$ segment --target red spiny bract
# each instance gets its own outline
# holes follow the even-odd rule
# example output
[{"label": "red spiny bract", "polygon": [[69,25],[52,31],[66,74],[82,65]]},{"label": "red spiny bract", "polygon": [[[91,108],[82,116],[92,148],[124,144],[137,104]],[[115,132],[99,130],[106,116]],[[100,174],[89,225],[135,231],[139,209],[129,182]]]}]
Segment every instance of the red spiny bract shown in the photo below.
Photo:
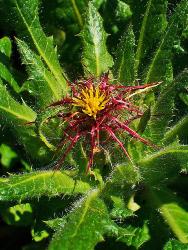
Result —
[{"label": "red spiny bract", "polygon": [[[154,83],[136,86],[122,86],[111,84],[109,80],[108,74],[104,74],[98,80],[91,78],[74,83],[69,83],[72,91],[72,94],[59,101],[52,104],[51,106],[61,106],[69,108],[69,112],[59,112],[58,115],[66,124],[63,134],[64,137],[58,146],[59,149],[64,146],[66,146],[64,152],[54,169],[59,169],[64,161],[67,155],[81,138],[85,140],[88,145],[88,136],[90,141],[89,145],[90,147],[90,152],[88,158],[87,173],[92,166],[95,152],[100,148],[101,138],[101,132],[106,133],[108,137],[112,140],[118,144],[130,161],[132,161],[126,149],[121,141],[117,136],[117,132],[122,131],[126,133],[145,144],[151,146],[155,146],[150,142],[141,136],[129,126],[132,121],[142,116],[143,112],[138,107],[133,104],[133,96],[157,85],[160,83]],[[126,111],[129,115],[127,119],[123,116],[121,116],[122,111]]]}]

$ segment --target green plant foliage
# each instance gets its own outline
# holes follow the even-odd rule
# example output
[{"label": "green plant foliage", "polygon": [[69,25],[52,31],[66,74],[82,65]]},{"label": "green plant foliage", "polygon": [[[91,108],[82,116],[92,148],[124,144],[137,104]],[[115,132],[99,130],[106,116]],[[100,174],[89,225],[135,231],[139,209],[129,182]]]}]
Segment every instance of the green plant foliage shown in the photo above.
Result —
[{"label": "green plant foliage", "polygon": [[11,40],[7,37],[3,37],[5,38],[0,39],[0,73],[0,77],[10,84],[10,85],[14,90],[14,91],[18,93],[20,89],[20,88],[17,82],[13,76],[11,71],[12,71],[10,63],[10,59],[12,52],[12,47]]},{"label": "green plant foliage", "polygon": [[29,45],[34,49],[35,49],[38,54],[44,62],[46,66],[56,79],[57,83],[64,94],[67,92],[67,86],[66,81],[62,74],[63,72],[59,64],[56,51],[53,45],[52,37],[46,37],[40,25],[38,14],[38,7],[39,3],[38,0],[33,0],[35,1],[29,0],[25,1],[21,0],[9,0],[8,3],[11,9],[14,10],[14,17],[19,20],[19,24],[16,28],[21,36],[32,45]]},{"label": "green plant foliage", "polygon": [[9,93],[5,86],[3,84],[1,80],[0,82],[0,91],[1,95],[0,104],[0,111],[3,116],[5,116],[5,119],[10,122],[14,122],[14,127],[17,123],[18,124],[25,122],[31,122],[35,120],[36,118],[36,113],[29,107],[24,103],[21,104],[12,98]]},{"label": "green plant foliage", "polygon": [[83,26],[84,22],[84,18],[83,15],[85,12],[86,7],[88,2],[87,0],[83,0],[79,1],[72,0],[70,1],[65,1],[67,2],[61,1],[59,1],[59,3],[58,7],[56,11],[57,16],[64,24],[66,28],[69,32],[72,31],[75,33],[77,32],[78,33]]},{"label": "green plant foliage", "polygon": [[186,26],[187,22],[187,20],[188,2],[185,0],[180,2],[180,3],[176,8],[173,15],[172,16],[166,29],[162,39],[152,59],[146,74],[145,82],[154,81],[158,81],[162,80],[167,81],[171,80],[172,76],[172,72],[169,76],[169,70],[171,73],[171,63],[170,61],[172,57],[172,51],[175,40],[176,41],[180,38],[183,31]]},{"label": "green plant foliage", "polygon": [[[156,153],[150,155],[142,159],[138,162],[140,166],[141,175],[146,176],[148,177],[144,179],[147,180],[153,184],[151,185],[157,184],[157,185],[161,182],[169,181],[168,180],[168,178],[171,178],[177,176],[182,169],[187,167],[188,157],[187,151],[188,149],[187,145],[183,145],[179,146],[178,145],[172,146],[174,145],[164,148]],[[150,169],[150,171],[148,171],[148,166]]]},{"label": "green plant foliage", "polygon": [[163,141],[163,142],[167,144],[167,143],[169,144],[170,143],[178,137],[180,137],[184,135],[185,135],[186,129],[188,125],[188,117],[187,115],[185,116],[180,120],[172,127],[168,130],[164,136]]},{"label": "green plant foliage", "polygon": [[[40,57],[30,50],[26,43],[18,39],[17,40],[18,47],[20,51],[20,52],[23,57],[23,63],[27,65],[30,79],[30,83],[28,87],[28,92],[31,88],[32,90],[32,94],[37,97],[39,101],[38,103],[39,107],[47,106],[47,104],[49,104],[56,100],[62,99],[61,98],[61,94],[62,96],[61,90],[59,87],[58,83],[53,75],[47,70],[42,61]],[[33,85],[35,86],[30,86]]]},{"label": "green plant foliage", "polygon": [[[7,179],[2,182],[0,200],[8,201],[15,200],[23,200],[31,198],[37,198],[43,195],[52,196],[56,196],[62,194],[70,194],[83,193],[89,190],[90,188],[89,184],[85,183],[81,181],[76,181],[70,177],[67,173],[56,171],[43,171],[37,172],[20,175],[13,175],[8,179]],[[43,183],[43,186],[40,184]]]},{"label": "green plant foliage", "polygon": [[148,124],[148,128],[150,129],[151,136],[153,140],[153,141],[157,142],[161,139],[163,138],[165,132],[167,132],[168,127],[172,118],[174,106],[174,100],[176,96],[177,91],[180,91],[187,87],[188,74],[187,69],[180,74],[180,75],[175,78],[173,82],[167,86],[162,90],[151,111],[151,118]]},{"label": "green plant foliage", "polygon": [[10,58],[12,50],[12,45],[10,39],[7,37],[3,37],[5,38],[1,38],[0,41],[0,52],[5,55],[9,58]]},{"label": "green plant foliage", "polygon": [[[64,249],[72,249],[70,248],[79,249],[93,249],[96,244],[97,243],[103,240],[103,235],[105,231],[105,226],[108,222],[108,215],[107,210],[103,202],[97,197],[98,195],[97,191],[93,190],[95,191],[90,192],[83,202],[79,202],[71,213],[70,212],[69,219],[70,223],[66,223],[64,227],[58,232],[55,234],[54,238],[49,247],[49,249],[61,249],[63,244]],[[89,240],[87,246],[85,244],[85,239]]]},{"label": "green plant foliage", "polygon": [[180,204],[181,204],[176,196],[172,194],[168,191],[154,190],[152,190],[152,197],[158,208],[165,220],[169,225],[171,229],[177,237],[182,243],[188,243],[187,230],[188,230],[187,223],[188,212],[184,209],[182,208]]},{"label": "green plant foliage", "polygon": [[136,52],[135,65],[135,73],[137,76],[140,67],[143,62],[143,59],[147,57],[147,53],[151,51],[156,45],[160,40],[163,34],[167,24],[166,17],[167,5],[167,1],[165,0],[158,1],[156,0],[149,0],[151,1],[147,1],[147,5],[142,24],[140,31],[137,48]]},{"label": "green plant foliage", "polygon": [[126,31],[122,37],[119,45],[117,51],[116,60],[114,66],[114,75],[117,79],[118,81],[124,83],[122,84],[128,85],[133,84],[134,80],[135,80],[134,69],[134,64],[135,58],[134,60],[135,55],[134,53],[135,41],[134,32],[133,34],[132,26],[130,26],[127,31]]},{"label": "green plant foliage", "polygon": [[9,168],[11,165],[12,161],[18,157],[16,153],[7,145],[5,144],[1,144],[0,149],[1,158],[1,162],[2,166],[7,167],[5,168]]},{"label": "green plant foliage", "polygon": [[[3,35],[0,41],[0,179],[0,237],[2,249],[8,249],[10,241],[10,249],[89,250],[143,249],[183,250],[188,249],[188,203],[187,199],[188,147],[188,112],[187,107],[188,69],[188,38],[187,34],[188,14],[188,1],[156,0],[66,0],[10,0],[4,1],[0,0],[0,16],[5,12],[7,17],[0,18],[0,31]],[[108,90],[119,105],[122,93],[116,98],[122,85],[134,87],[138,85],[137,90],[126,88],[126,96],[121,105],[126,105],[126,110],[116,110],[115,101],[113,115],[133,131],[132,137],[116,127],[115,120],[111,120],[113,131],[109,133],[106,120],[100,122],[105,125],[100,131],[94,146],[91,137],[98,133],[90,129],[91,124],[97,124],[99,118],[86,117],[78,124],[70,118],[80,116],[83,110],[72,104],[72,98],[87,78],[97,84],[100,77],[107,72],[110,84],[119,85],[115,91],[113,87]],[[111,111],[106,104],[100,114],[109,119]],[[92,153],[93,149],[94,158],[91,169],[85,173]],[[74,146],[75,141],[80,131],[88,135],[84,140],[82,136]],[[140,84],[156,83],[151,87],[141,89]],[[12,242],[14,232],[21,244]],[[24,233],[31,235],[23,244]],[[81,99],[86,94],[83,90],[77,97]],[[122,144],[130,156],[130,159],[124,154]],[[102,85],[105,89],[105,79]],[[94,92],[89,92],[90,98]],[[137,133],[143,138],[138,138]]]},{"label": "green plant foliage", "polygon": [[130,6],[124,2],[120,0],[118,0],[117,3],[117,5],[115,10],[115,14],[117,21],[124,21],[132,15],[132,13],[130,9]]},{"label": "green plant foliage", "polygon": [[184,244],[176,240],[171,240],[165,245],[164,250],[186,250],[188,246],[188,244]]},{"label": "green plant foliage", "polygon": [[[130,234],[130,236],[126,238],[125,237],[120,238],[120,241],[124,242],[129,246],[133,246],[137,249],[139,249],[144,243],[150,239],[149,232],[149,228],[148,230],[147,224],[143,224],[145,225],[141,228],[137,227],[136,228],[129,226],[127,228],[129,232],[133,234],[132,235]],[[121,235],[119,236],[121,237]]]},{"label": "green plant foliage", "polygon": [[103,72],[107,72],[109,68],[113,65],[113,61],[111,55],[108,53],[105,42],[106,44],[107,35],[103,27],[102,19],[95,8],[92,3],[90,3],[87,11],[88,13],[85,24],[84,25],[83,30],[80,34],[83,42],[83,54],[82,63],[83,65],[86,69],[86,75],[88,72],[90,76],[91,75],[100,76]]},{"label": "green plant foliage", "polygon": [[8,225],[15,225],[24,226],[31,225],[33,220],[32,209],[30,204],[29,203],[25,203],[25,204],[16,205],[8,208],[9,209],[3,209],[5,210],[1,212],[3,219]]}]

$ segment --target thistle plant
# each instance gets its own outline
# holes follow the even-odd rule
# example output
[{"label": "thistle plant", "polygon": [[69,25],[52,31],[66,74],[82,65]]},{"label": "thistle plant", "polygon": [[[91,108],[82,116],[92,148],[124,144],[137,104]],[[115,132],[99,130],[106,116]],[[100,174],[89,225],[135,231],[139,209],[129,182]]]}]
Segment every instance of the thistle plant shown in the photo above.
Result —
[{"label": "thistle plant", "polygon": [[187,129],[188,121],[187,113],[188,97],[187,43],[188,1],[146,0],[142,1],[122,0],[88,0],[66,1],[10,0],[0,1],[0,14],[4,16],[0,22],[4,36],[0,40],[0,100],[1,142],[0,146],[1,166],[0,191],[0,227],[6,236],[10,227],[19,239],[28,234],[28,241],[19,243],[11,238],[0,236],[3,249],[47,249],[51,250],[114,249],[188,249],[187,175],[188,161]]}]

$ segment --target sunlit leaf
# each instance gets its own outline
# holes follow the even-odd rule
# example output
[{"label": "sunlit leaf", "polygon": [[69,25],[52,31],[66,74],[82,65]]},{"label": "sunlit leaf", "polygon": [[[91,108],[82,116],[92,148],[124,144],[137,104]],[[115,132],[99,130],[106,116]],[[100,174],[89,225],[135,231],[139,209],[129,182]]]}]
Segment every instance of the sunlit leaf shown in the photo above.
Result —
[{"label": "sunlit leaf", "polygon": [[0,201],[10,201],[14,200],[18,201],[32,198],[38,198],[43,195],[52,196],[56,196],[62,194],[73,194],[84,193],[90,189],[90,184],[86,183],[79,180],[75,180],[69,176],[66,172],[54,171],[38,171],[34,172],[20,175],[12,175],[8,178],[4,179],[4,180],[0,185]]},{"label": "sunlit leaf", "polygon": [[20,204],[13,206],[10,207],[3,210],[2,210],[1,214],[3,219],[8,225],[12,225],[23,226],[31,225],[32,223],[33,218],[31,205],[28,203],[24,203],[26,204]]},{"label": "sunlit leaf", "polygon": [[1,164],[7,168],[9,168],[11,165],[12,161],[18,157],[18,156],[9,146],[5,144],[1,144],[0,147],[1,163]]},{"label": "sunlit leaf", "polygon": [[183,243],[188,243],[188,215],[187,206],[188,204],[186,204],[186,208],[183,208],[183,202],[179,201],[178,197],[169,191],[165,190],[155,189],[153,189],[151,194],[152,199],[160,213],[168,224],[173,232],[179,240]]},{"label": "sunlit leaf", "polygon": [[68,89],[66,81],[63,75],[64,73],[58,61],[57,53],[53,45],[53,41],[52,37],[46,37],[40,25],[38,11],[39,0],[7,0],[7,7],[14,11],[13,19],[19,21],[19,25],[15,26],[18,33],[24,40],[28,42],[32,48],[36,51],[43,61],[48,69],[55,78],[57,82],[57,84],[64,94],[66,93]]},{"label": "sunlit leaf", "polygon": [[113,61],[111,55],[108,53],[106,45],[107,34],[104,29],[102,19],[97,10],[90,1],[89,6],[90,7],[88,7],[86,20],[82,31],[80,35],[81,35],[82,40],[83,44],[83,50],[82,63],[85,68],[85,74],[87,75],[91,75],[99,76],[103,73],[108,71],[111,66],[113,65]]},{"label": "sunlit leaf", "polygon": [[113,208],[110,214],[113,219],[124,219],[131,216],[135,216],[134,215],[133,211],[127,208],[125,203],[123,199],[121,197],[117,196],[111,196],[111,198],[113,202]]},{"label": "sunlit leaf", "polygon": [[51,229],[55,231],[60,230],[61,230],[64,225],[65,225],[66,221],[66,217],[61,217],[63,218],[57,218],[46,221],[43,222],[46,224],[47,224],[47,226],[51,228]]},{"label": "sunlit leaf", "polygon": [[173,177],[177,177],[182,168],[182,166],[186,167],[188,160],[188,146],[186,145],[179,145],[181,146],[176,145],[172,145],[160,150],[157,152],[147,156],[138,162],[141,174],[144,178],[144,182],[148,183],[152,183],[152,185],[158,185],[169,181]]},{"label": "sunlit leaf", "polygon": [[50,244],[49,250],[57,250],[62,249],[62,245],[65,250],[72,249],[76,250],[80,250],[84,249],[86,250],[90,250],[94,249],[95,245],[99,242],[103,240],[103,235],[105,232],[105,225],[109,223],[109,219],[106,207],[102,200],[98,198],[98,190],[93,190],[82,200],[77,203],[75,207],[70,213],[68,217],[68,222],[55,234],[53,239]]},{"label": "sunlit leaf", "polygon": [[4,37],[0,39],[0,52],[5,55],[9,58],[10,58],[12,51],[12,46],[11,41],[8,37]]},{"label": "sunlit leaf", "polygon": [[[21,54],[23,59],[23,63],[26,64],[28,70],[29,76],[31,80],[30,85],[35,85],[31,87],[33,93],[32,94],[36,96],[36,98],[38,101],[38,106],[42,107],[46,106],[54,101],[59,100],[62,98],[62,91],[58,83],[53,75],[46,68],[40,57],[36,54],[28,47],[26,43],[18,39],[17,38],[17,43]],[[30,93],[30,87],[29,85],[28,90]]]},{"label": "sunlit leaf", "polygon": [[0,103],[0,111],[1,115],[5,116],[6,121],[7,120],[14,121],[18,123],[22,122],[30,122],[35,120],[36,116],[35,112],[29,107],[25,104],[26,103],[21,104],[12,98],[5,86],[3,85],[1,81],[0,82],[0,96],[1,94]]}]

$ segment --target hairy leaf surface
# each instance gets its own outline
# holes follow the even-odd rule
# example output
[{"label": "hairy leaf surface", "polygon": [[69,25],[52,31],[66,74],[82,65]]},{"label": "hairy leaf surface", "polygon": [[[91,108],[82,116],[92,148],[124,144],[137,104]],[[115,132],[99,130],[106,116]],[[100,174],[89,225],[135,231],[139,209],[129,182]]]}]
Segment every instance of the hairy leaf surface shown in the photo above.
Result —
[{"label": "hairy leaf surface", "polygon": [[135,57],[134,53],[135,41],[134,32],[133,34],[132,26],[129,26],[129,27],[123,35],[121,39],[120,43],[117,48],[116,57],[116,59],[113,70],[115,76],[118,82],[125,85],[132,85],[135,79],[134,70],[134,65]]},{"label": "hairy leaf surface", "polygon": [[84,193],[90,189],[90,184],[86,183],[79,180],[76,181],[65,172],[55,171],[38,171],[34,172],[20,175],[12,175],[8,178],[4,179],[0,184],[0,201],[15,201],[24,200],[32,198],[38,198],[43,195],[44,196],[46,195],[50,197],[55,196],[62,194],[72,194]]},{"label": "hairy leaf surface", "polygon": [[64,73],[61,68],[59,64],[56,50],[54,49],[52,37],[46,37],[40,25],[38,11],[39,0],[8,0],[8,5],[14,12],[14,20],[19,20],[19,25],[16,26],[16,28],[21,37],[30,44],[33,49],[35,49],[38,54],[44,62],[49,71],[53,74],[57,82],[58,88],[62,90],[64,95],[68,89],[66,81],[63,75]]},{"label": "hairy leaf surface", "polygon": [[143,63],[143,59],[147,58],[148,57],[147,53],[151,52],[156,45],[160,40],[165,29],[167,24],[166,17],[167,4],[168,0],[149,0],[148,2],[147,0],[147,5],[145,13],[143,19],[138,41],[136,54],[135,61],[135,74],[138,75],[139,70],[142,63]]},{"label": "hairy leaf surface", "polygon": [[[21,54],[23,59],[23,63],[26,64],[28,71],[30,79],[31,79],[30,84],[35,85],[31,88],[34,93],[33,93],[36,97],[38,101],[39,101],[37,105],[40,107],[46,106],[56,100],[60,100],[62,97],[62,93],[60,88],[59,90],[59,85],[54,76],[46,68],[40,57],[36,54],[28,47],[26,43],[18,39],[17,38],[17,43]],[[28,87],[28,91],[30,91],[30,87]]]},{"label": "hairy leaf surface", "polygon": [[84,27],[80,35],[81,35],[82,40],[83,44],[83,56],[82,61],[83,65],[85,68],[85,74],[87,75],[91,75],[99,76],[103,73],[108,71],[111,66],[113,65],[113,61],[111,55],[108,53],[106,45],[107,34],[104,29],[102,19],[97,10],[90,1],[89,6],[90,7],[88,7],[86,20],[84,26]]},{"label": "hairy leaf surface", "polygon": [[188,4],[187,0],[182,0],[178,5],[175,10],[174,13],[171,18],[161,41],[152,59],[146,75],[145,82],[157,81],[164,80],[169,80],[169,71],[171,71],[171,63],[170,61],[172,56],[172,52],[173,46],[175,41],[179,40],[184,29],[187,23],[188,5]]},{"label": "hairy leaf surface", "polygon": [[21,122],[30,122],[35,120],[36,116],[35,112],[29,107],[25,104],[26,103],[21,104],[12,98],[8,91],[1,81],[0,82],[0,92],[1,96],[0,101],[0,109],[1,115],[3,115],[7,120],[16,122],[20,123]]},{"label": "hairy leaf surface", "polygon": [[186,115],[165,133],[163,140],[164,144],[171,143],[178,137],[176,136],[183,137],[184,134],[185,136],[187,132],[188,122],[188,115]]},{"label": "hairy leaf surface", "polygon": [[68,221],[60,231],[55,234],[54,238],[50,244],[49,250],[61,250],[63,245],[64,250],[72,250],[70,249],[80,250],[84,249],[86,250],[90,250],[94,249],[95,245],[99,242],[103,240],[103,235],[105,232],[105,225],[109,224],[109,219],[106,206],[102,200],[98,198],[98,190],[94,190],[89,192],[87,196],[82,200],[78,202],[75,207],[70,214],[68,218]]},{"label": "hairy leaf surface", "polygon": [[152,139],[152,141],[158,143],[163,137],[165,132],[167,132],[168,126],[169,126],[172,119],[173,110],[174,106],[174,99],[178,92],[179,92],[185,88],[188,84],[188,70],[186,69],[176,78],[175,78],[173,82],[165,87],[161,92],[156,102],[153,106],[151,112],[151,118],[148,124],[148,128],[150,131],[150,135]]},{"label": "hairy leaf surface", "polygon": [[140,171],[144,179],[144,182],[148,183],[152,183],[152,185],[158,185],[167,182],[173,177],[177,177],[179,173],[183,167],[186,167],[188,160],[188,146],[186,145],[179,145],[181,146],[176,145],[172,145],[165,148],[164,148],[157,152],[147,156],[138,162]]}]

